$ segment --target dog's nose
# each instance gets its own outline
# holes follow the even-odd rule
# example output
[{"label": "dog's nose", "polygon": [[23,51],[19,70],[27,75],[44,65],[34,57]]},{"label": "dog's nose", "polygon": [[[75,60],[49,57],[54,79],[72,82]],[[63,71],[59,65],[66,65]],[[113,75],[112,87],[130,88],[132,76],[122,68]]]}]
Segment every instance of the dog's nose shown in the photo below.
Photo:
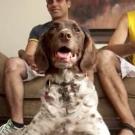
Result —
[{"label": "dog's nose", "polygon": [[72,36],[70,32],[66,31],[61,31],[59,35],[59,38],[63,41],[69,41],[70,40]]}]

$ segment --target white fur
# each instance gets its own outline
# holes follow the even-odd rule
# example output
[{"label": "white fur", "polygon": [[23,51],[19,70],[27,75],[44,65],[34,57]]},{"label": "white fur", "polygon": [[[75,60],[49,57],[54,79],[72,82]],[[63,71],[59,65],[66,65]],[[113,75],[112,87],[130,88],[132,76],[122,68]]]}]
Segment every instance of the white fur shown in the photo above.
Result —
[{"label": "white fur", "polygon": [[[55,74],[46,76],[46,82],[49,82],[44,87],[41,99],[42,101],[42,105],[40,110],[36,116],[34,118],[30,125],[27,126],[23,131],[19,132],[19,131],[15,134],[13,135],[110,135],[110,134],[107,127],[104,122],[101,116],[97,110],[98,100],[97,94],[94,86],[92,82],[90,81],[89,81],[88,77],[82,74],[74,74],[74,73],[67,70],[66,70],[60,74]],[[70,98],[70,101],[63,98],[61,93],[60,92],[61,87],[63,91],[68,88],[68,90],[67,94]],[[64,87],[60,85],[64,82],[68,84]],[[45,97],[46,93],[48,93],[47,96],[46,95]]]}]

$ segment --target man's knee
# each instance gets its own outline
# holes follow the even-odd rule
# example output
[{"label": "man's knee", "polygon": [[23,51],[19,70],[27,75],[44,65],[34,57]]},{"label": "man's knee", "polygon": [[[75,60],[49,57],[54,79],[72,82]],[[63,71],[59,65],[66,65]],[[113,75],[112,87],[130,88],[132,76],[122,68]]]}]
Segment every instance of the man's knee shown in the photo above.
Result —
[{"label": "man's knee", "polygon": [[105,72],[109,70],[114,67],[116,67],[116,63],[118,63],[118,58],[117,57],[112,51],[108,50],[102,50],[98,52],[98,58],[97,56],[98,62],[97,67],[99,71],[105,71]]},{"label": "man's knee", "polygon": [[100,50],[98,53],[98,62],[101,63],[105,63],[110,62],[110,60],[114,57],[114,53],[108,50]]},{"label": "man's knee", "polygon": [[24,70],[25,66],[25,64],[24,60],[23,60],[19,58],[10,58],[6,61],[5,68],[5,74],[12,72],[13,72],[17,71],[16,72],[20,71],[20,72]]}]

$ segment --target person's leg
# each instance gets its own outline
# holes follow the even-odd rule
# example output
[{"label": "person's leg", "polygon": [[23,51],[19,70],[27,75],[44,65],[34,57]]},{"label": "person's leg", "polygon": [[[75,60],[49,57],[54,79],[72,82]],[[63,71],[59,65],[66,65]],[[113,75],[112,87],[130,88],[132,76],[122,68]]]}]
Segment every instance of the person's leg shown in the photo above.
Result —
[{"label": "person's leg", "polygon": [[11,112],[11,119],[16,122],[21,123],[23,123],[23,97],[24,93],[23,78],[27,77],[26,65],[24,61],[22,59],[18,58],[11,58],[6,62],[5,69],[5,89],[6,95],[9,105]]},{"label": "person's leg", "polygon": [[[4,79],[5,77],[5,92],[10,109],[11,113],[11,120],[7,122],[8,123],[0,127],[0,134],[2,134],[2,135],[7,132],[10,132],[10,127],[11,127],[15,126],[12,124],[16,124],[18,127],[22,127],[23,125],[23,102],[24,92],[23,79],[27,77],[27,70],[26,66],[25,61],[19,58],[11,58],[6,62],[5,67],[5,74]],[[8,128],[9,128],[9,131],[3,131]],[[5,127],[6,126],[8,127]]]},{"label": "person's leg", "polygon": [[[135,120],[133,115],[130,109],[128,102],[128,98],[126,89],[122,80],[118,73],[119,70],[120,72],[120,62],[118,58],[112,52],[108,50],[103,50],[98,53],[98,62],[97,67],[98,73],[102,87],[105,92],[113,105],[120,118],[123,123],[127,123],[135,127]],[[121,135],[132,135],[133,133],[129,130],[123,129],[120,134]]]}]

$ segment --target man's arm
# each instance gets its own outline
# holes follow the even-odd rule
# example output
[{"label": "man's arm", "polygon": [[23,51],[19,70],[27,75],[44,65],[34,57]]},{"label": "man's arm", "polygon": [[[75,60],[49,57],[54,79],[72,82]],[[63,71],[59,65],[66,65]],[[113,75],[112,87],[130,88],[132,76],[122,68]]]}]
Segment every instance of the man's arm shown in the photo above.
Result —
[{"label": "man's arm", "polygon": [[116,29],[111,38],[109,42],[109,46],[115,45],[116,43],[116,45],[123,44],[124,44],[127,39],[128,35],[128,19],[127,14],[124,14],[120,19],[120,20],[117,27],[116,28]]},{"label": "man's arm", "polygon": [[131,43],[127,44],[125,43],[127,39],[128,35],[128,19],[127,14],[124,14],[120,19],[120,20],[117,27],[116,28],[116,29],[109,42],[108,46],[104,47],[104,48],[112,50],[113,52],[121,56],[127,56],[132,54],[135,53],[135,43]]},{"label": "man's arm", "polygon": [[123,44],[115,44],[106,46],[101,49],[108,49],[112,51],[118,55],[122,57],[125,57],[135,53],[135,43],[127,43]]},{"label": "man's arm", "polygon": [[26,50],[19,50],[19,57],[25,60],[28,64],[29,65],[33,68],[31,69],[38,70],[34,60],[35,53],[38,45],[38,40],[29,40],[25,49]]}]

